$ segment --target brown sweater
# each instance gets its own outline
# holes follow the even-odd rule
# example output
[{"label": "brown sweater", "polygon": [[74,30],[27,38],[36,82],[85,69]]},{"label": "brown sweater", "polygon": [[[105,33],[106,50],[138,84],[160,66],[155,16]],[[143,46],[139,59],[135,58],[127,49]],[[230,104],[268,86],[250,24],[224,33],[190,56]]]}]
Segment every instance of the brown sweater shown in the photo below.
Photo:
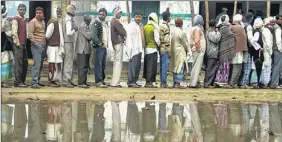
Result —
[{"label": "brown sweater", "polygon": [[234,24],[229,27],[230,31],[234,34],[235,38],[236,45],[235,47],[235,51],[238,52],[248,51],[247,42],[247,37],[244,29],[241,25],[237,24]]},{"label": "brown sweater", "polygon": [[31,41],[31,43],[36,44],[46,44],[45,31],[45,23],[42,19],[42,21],[39,21],[35,18],[33,18],[29,23],[29,38]]},{"label": "brown sweater", "polygon": [[114,18],[113,18],[110,23],[111,31],[111,36],[112,44],[114,45],[124,42],[124,41],[126,37],[126,31],[123,26],[118,19]]}]

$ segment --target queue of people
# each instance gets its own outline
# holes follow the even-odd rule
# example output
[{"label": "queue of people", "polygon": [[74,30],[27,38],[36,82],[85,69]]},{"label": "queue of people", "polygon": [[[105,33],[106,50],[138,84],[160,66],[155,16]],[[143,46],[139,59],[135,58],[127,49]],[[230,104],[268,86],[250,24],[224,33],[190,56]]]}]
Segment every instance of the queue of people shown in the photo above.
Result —
[{"label": "queue of people", "polygon": [[[204,21],[202,15],[195,15],[192,21],[193,26],[188,34],[183,29],[183,21],[180,17],[175,19],[175,29],[170,28],[171,17],[170,12],[166,11],[162,13],[163,22],[159,25],[159,16],[153,12],[149,14],[147,25],[142,24],[143,15],[139,12],[134,13],[134,17],[128,26],[124,27],[120,20],[122,12],[119,7],[114,8],[113,17],[110,22],[106,22],[107,11],[104,7],[99,10],[99,16],[93,21],[91,15],[85,15],[83,23],[77,26],[74,20],[76,9],[74,5],[68,5],[66,9],[66,17],[62,16],[63,8],[56,8],[56,17],[51,18],[46,25],[43,19],[44,8],[39,7],[35,9],[36,16],[29,23],[28,36],[31,42],[31,49],[34,62],[32,69],[32,88],[40,88],[45,85],[39,83],[45,54],[47,54],[49,72],[48,76],[49,86],[54,87],[61,86],[71,88],[75,87],[88,88],[87,79],[91,50],[95,49],[95,86],[103,88],[110,87],[121,87],[120,82],[124,52],[129,59],[127,87],[138,88],[143,87],[137,83],[141,68],[142,51],[144,51],[144,64],[143,77],[146,81],[145,88],[158,88],[155,84],[157,75],[158,55],[160,59],[160,88],[168,88],[167,74],[170,70],[173,74],[173,88],[187,88],[182,85],[185,68],[188,69],[188,59],[193,58],[189,88],[201,88],[200,75],[203,64],[205,68],[204,88],[271,88],[275,89],[282,88],[282,39],[282,15],[264,18],[259,14],[249,12],[245,15],[237,14],[230,19],[228,15],[223,12],[215,19],[211,19],[209,23],[209,29],[204,29]],[[26,7],[23,3],[18,8],[18,15],[14,17],[10,25],[7,19],[7,9],[2,5],[2,31],[1,35],[2,45],[2,67],[2,83],[2,87],[10,87],[4,82],[11,77],[11,72],[14,72],[15,80],[15,87],[28,87],[25,83],[27,70],[27,54],[26,47],[27,33],[25,17]],[[111,41],[114,50],[113,73],[110,84],[105,83],[105,74],[107,50],[109,41]],[[74,51],[77,55],[78,65],[78,86],[73,81],[73,70]],[[6,59],[3,63],[3,54]]]}]

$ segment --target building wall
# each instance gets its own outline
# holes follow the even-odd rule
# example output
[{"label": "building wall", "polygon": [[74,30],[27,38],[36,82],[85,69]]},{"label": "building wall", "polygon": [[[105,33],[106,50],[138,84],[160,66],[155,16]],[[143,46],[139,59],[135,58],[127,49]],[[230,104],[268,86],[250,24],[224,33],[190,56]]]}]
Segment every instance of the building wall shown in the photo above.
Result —
[{"label": "building wall", "polygon": [[[81,1],[72,1],[71,3],[77,6],[77,15],[75,18],[76,22],[78,25],[83,22],[83,15],[88,14],[92,15],[95,19],[98,15],[97,11],[101,8],[106,8],[108,12],[107,20],[109,21],[112,17],[112,10],[117,6],[121,7],[121,9],[123,12],[120,22],[121,21],[125,27],[125,29],[128,22],[127,17],[126,1],[101,1],[84,3],[88,1],[79,2]],[[192,25],[191,18],[190,6],[190,2],[188,1],[160,1],[160,11],[157,12],[161,14],[164,10],[165,11],[167,7],[170,7],[170,10],[172,19],[170,24],[173,30],[174,26],[174,19],[177,18],[182,18],[184,23],[183,27],[187,34],[187,36]],[[199,2],[194,1],[196,2],[192,3],[194,4],[194,9],[195,14],[199,14]],[[110,46],[108,50],[109,54],[109,56],[112,56],[113,52],[111,45],[108,46]],[[129,4],[130,14],[132,10],[132,3],[133,2],[129,1]],[[129,60],[125,55],[123,59],[123,60],[127,61]],[[159,21],[161,22],[163,18],[159,17]]]}]

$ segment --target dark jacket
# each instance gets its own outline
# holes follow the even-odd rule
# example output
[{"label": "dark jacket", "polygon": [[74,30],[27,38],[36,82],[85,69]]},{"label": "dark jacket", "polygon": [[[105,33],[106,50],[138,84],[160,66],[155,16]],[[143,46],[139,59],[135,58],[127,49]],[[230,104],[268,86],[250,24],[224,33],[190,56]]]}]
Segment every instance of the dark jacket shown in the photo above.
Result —
[{"label": "dark jacket", "polygon": [[123,43],[126,37],[126,31],[123,26],[118,19],[114,18],[113,18],[110,23],[111,31],[111,36],[112,44],[115,45],[121,43]]},{"label": "dark jacket", "polygon": [[97,19],[95,19],[95,20],[91,27],[92,35],[91,33],[92,37],[93,45],[94,48],[101,47],[103,43],[102,38],[103,40],[103,29],[101,21],[100,21]]}]

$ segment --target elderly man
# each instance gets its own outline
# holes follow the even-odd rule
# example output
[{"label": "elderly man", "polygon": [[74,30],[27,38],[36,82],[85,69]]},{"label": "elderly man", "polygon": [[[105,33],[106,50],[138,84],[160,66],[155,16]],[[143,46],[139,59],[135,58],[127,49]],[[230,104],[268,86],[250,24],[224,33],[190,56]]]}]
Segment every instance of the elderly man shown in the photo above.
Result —
[{"label": "elderly man", "polygon": [[226,15],[227,15],[228,9],[225,7],[223,7],[221,13],[217,15],[216,20],[216,22],[220,22],[219,21],[221,17],[221,16]]},{"label": "elderly man", "polygon": [[74,59],[73,54],[75,38],[75,32],[78,31],[78,27],[76,26],[74,21],[73,19],[75,15],[75,12],[76,8],[72,5],[68,5],[66,9],[67,14],[64,21],[65,21],[64,26],[63,24],[64,30],[64,51],[65,55],[64,58],[63,77],[63,86],[66,87],[71,88],[75,86],[77,86],[72,82],[73,76],[73,61]]},{"label": "elderly man", "polygon": [[276,18],[278,19],[277,24],[274,25],[274,32],[273,37],[274,35],[273,42],[273,64],[272,69],[271,80],[269,86],[274,89],[280,89],[282,88],[281,86],[277,86],[279,85],[279,81],[281,77],[282,67],[282,32],[281,27],[280,28],[279,24],[281,25],[282,23],[282,15],[278,15]]},{"label": "elderly man", "polygon": [[160,44],[160,38],[158,22],[158,18],[157,14],[153,12],[154,13],[150,13],[148,17],[148,23],[144,26],[145,46],[144,68],[143,76],[146,80],[145,88],[157,88],[157,86],[155,86],[154,87],[153,82],[156,82],[157,68],[158,52],[158,48]]},{"label": "elderly man", "polygon": [[26,12],[26,6],[23,4],[19,4],[18,9],[18,15],[13,18],[12,25],[12,36],[14,44],[13,45],[13,50],[15,59],[13,60],[15,61],[14,66],[15,80],[15,84],[14,82],[15,87],[26,87],[25,83],[28,65],[27,55],[26,46],[27,35],[26,22],[25,14]]},{"label": "elderly man", "polygon": [[85,88],[89,88],[89,85],[87,85],[87,76],[89,68],[89,60],[91,51],[91,47],[90,43],[91,39],[91,33],[89,25],[90,25],[92,19],[90,15],[85,15],[84,18],[84,22],[80,25],[76,42],[76,51],[78,59],[78,87]]},{"label": "elderly man", "polygon": [[120,83],[120,79],[122,67],[123,55],[124,42],[126,38],[126,31],[123,26],[119,20],[121,17],[122,12],[120,8],[121,7],[115,7],[113,11],[114,16],[111,21],[110,23],[111,31],[111,38],[114,50],[114,56],[113,71],[113,75],[111,83],[111,87],[117,87],[121,88],[122,86],[118,83]]},{"label": "elderly man", "polygon": [[36,89],[37,88],[41,88],[42,84],[40,84],[40,75],[43,67],[43,63],[46,53],[46,46],[45,29],[45,25],[43,12],[43,8],[39,7],[37,7],[35,11],[36,11],[36,17],[32,19],[29,23],[29,38],[31,42],[32,46],[31,45],[31,50],[34,62],[32,69],[32,82],[31,87]]},{"label": "elderly man", "polygon": [[127,40],[126,38],[127,48],[126,53],[130,60],[129,59],[128,76],[128,80],[127,85],[128,83],[128,87],[136,88],[140,88],[141,86],[137,84],[137,82],[139,75],[141,66],[141,62],[143,46],[144,45],[143,42],[142,34],[143,30],[140,29],[143,28],[141,21],[142,21],[142,14],[138,12],[137,11],[134,15],[134,21],[133,21],[128,25],[127,32]]},{"label": "elderly man", "polygon": [[232,60],[230,68],[231,68],[230,70],[231,76],[229,82],[230,88],[236,88],[238,84],[242,69],[242,65],[244,60],[244,53],[248,51],[247,42],[247,37],[244,29],[244,25],[242,23],[242,15],[238,14],[237,13],[234,17],[233,15],[233,24],[229,27],[230,31],[234,34],[236,43],[235,50],[235,56]]},{"label": "elderly man", "polygon": [[98,87],[104,88],[108,86],[107,85],[104,80],[105,78],[106,57],[107,55],[108,40],[109,29],[108,22],[105,20],[107,15],[107,12],[105,8],[101,8],[99,11],[99,17],[95,19],[94,23],[93,23],[91,28],[92,30],[92,36],[93,46],[95,49],[96,50],[95,55],[95,86]]},{"label": "elderly man", "polygon": [[57,81],[61,82],[62,80],[62,72],[63,54],[64,38],[63,33],[62,24],[62,9],[58,7],[56,11],[57,17],[55,18],[51,18],[48,23],[46,34],[46,38],[48,42],[47,53],[48,60],[49,64],[49,74],[48,78],[49,82],[49,86],[54,87],[58,87],[60,86],[56,83]]}]

